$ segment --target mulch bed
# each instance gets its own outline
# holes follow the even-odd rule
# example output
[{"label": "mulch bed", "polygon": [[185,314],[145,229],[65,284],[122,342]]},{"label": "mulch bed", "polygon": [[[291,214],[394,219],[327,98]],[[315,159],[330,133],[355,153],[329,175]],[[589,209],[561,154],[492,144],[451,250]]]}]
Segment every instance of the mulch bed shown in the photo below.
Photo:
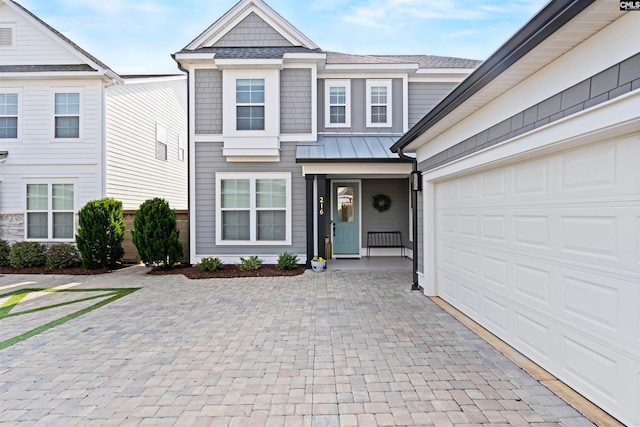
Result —
[{"label": "mulch bed", "polygon": [[152,270],[147,274],[154,275],[161,275],[182,274],[190,279],[230,278],[245,277],[267,277],[290,276],[295,276],[304,273],[305,268],[302,264],[292,270],[283,270],[279,269],[274,265],[267,264],[263,265],[257,270],[241,270],[237,265],[229,264],[214,272],[201,272],[197,266],[181,265],[169,270]]},{"label": "mulch bed", "polygon": [[18,269],[10,266],[0,266],[0,274],[45,274],[68,275],[93,275],[109,273],[115,270],[129,266],[127,265],[121,265],[113,269],[105,268],[95,269],[89,270],[80,265],[78,266],[54,270],[50,270],[45,266],[22,268]]}]

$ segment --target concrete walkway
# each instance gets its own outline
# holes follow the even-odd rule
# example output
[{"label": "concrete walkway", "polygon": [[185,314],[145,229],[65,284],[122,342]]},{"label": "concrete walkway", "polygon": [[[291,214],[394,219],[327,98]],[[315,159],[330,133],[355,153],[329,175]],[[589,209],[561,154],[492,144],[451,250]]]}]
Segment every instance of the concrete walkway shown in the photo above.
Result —
[{"label": "concrete walkway", "polygon": [[[0,425],[72,426],[145,425],[257,426],[530,425],[592,426],[587,419],[420,293],[409,291],[411,276],[407,271],[330,271],[287,278],[263,278],[191,281],[181,276],[148,276],[140,266],[101,276],[0,276],[0,296],[24,288],[47,288],[64,286],[85,291],[110,288],[142,288],[0,351]],[[8,328],[26,330],[55,313],[46,311],[0,319],[4,340]],[[46,305],[47,298],[63,298],[62,293],[38,293],[24,303]],[[75,304],[51,308],[60,317],[73,313]],[[12,309],[19,313],[21,302]]]}]

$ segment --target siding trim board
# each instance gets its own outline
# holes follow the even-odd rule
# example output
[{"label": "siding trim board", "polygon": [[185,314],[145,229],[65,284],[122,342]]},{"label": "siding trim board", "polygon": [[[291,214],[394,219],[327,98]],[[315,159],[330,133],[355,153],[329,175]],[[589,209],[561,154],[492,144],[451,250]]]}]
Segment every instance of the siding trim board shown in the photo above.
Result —
[{"label": "siding trim board", "polygon": [[484,130],[463,141],[458,143],[420,163],[419,167],[420,171],[428,171],[510,139],[558,120],[572,115],[606,101],[613,99],[640,88],[640,54],[637,54],[535,105],[517,113],[503,121]]}]

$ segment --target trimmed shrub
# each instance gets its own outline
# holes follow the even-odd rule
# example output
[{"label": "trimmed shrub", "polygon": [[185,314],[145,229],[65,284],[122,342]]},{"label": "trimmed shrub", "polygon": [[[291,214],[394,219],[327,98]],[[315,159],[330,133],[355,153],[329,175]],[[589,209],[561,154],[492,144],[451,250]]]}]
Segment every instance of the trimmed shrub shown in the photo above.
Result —
[{"label": "trimmed shrub", "polygon": [[238,266],[240,270],[256,270],[262,266],[263,260],[259,258],[260,257],[254,255],[247,258],[241,257]]},{"label": "trimmed shrub", "polygon": [[74,245],[66,243],[59,243],[48,248],[46,255],[46,265],[49,270],[56,270],[75,266],[81,264],[81,257],[79,251]]},{"label": "trimmed shrub", "polygon": [[179,231],[176,226],[177,222],[175,212],[164,199],[156,198],[143,202],[134,217],[134,228],[131,232],[133,242],[137,249],[141,259],[146,265],[155,268],[171,268],[184,257],[183,247],[179,239]]},{"label": "trimmed shrub", "polygon": [[125,224],[122,211],[122,202],[109,198],[105,198],[97,200],[90,201],[78,212],[79,228],[76,238],[77,247],[81,255],[83,267],[90,269],[113,267],[120,262],[124,254],[122,243],[124,236]]},{"label": "trimmed shrub", "polygon": [[10,246],[8,242],[4,240],[0,240],[0,266],[6,266],[10,265],[9,255],[10,253]]},{"label": "trimmed shrub", "polygon": [[35,242],[16,242],[11,248],[9,256],[11,266],[15,268],[23,268],[41,266],[45,264],[46,260],[46,247],[42,244]]},{"label": "trimmed shrub", "polygon": [[283,270],[292,270],[297,268],[299,261],[299,257],[293,253],[285,252],[280,254],[278,258],[277,264],[277,268]]},{"label": "trimmed shrub", "polygon": [[198,265],[199,270],[202,272],[213,272],[218,270],[222,268],[223,262],[218,258],[206,257],[201,259],[200,263]]}]

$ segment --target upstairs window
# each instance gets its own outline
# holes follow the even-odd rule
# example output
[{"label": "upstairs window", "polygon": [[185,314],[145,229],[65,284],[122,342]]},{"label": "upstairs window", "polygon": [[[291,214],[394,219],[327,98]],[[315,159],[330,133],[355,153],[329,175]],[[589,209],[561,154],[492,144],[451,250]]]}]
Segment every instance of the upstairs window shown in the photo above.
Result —
[{"label": "upstairs window", "polygon": [[14,139],[18,138],[18,93],[0,93],[0,139]]},{"label": "upstairs window", "polygon": [[350,127],[350,81],[346,80],[326,80],[325,87],[325,101],[326,105],[325,114],[325,127]]},{"label": "upstairs window", "polygon": [[80,93],[55,93],[55,138],[64,139],[76,139],[80,137]]},{"label": "upstairs window", "polygon": [[236,82],[236,129],[240,131],[265,130],[265,79],[238,79]]},{"label": "upstairs window", "polygon": [[392,127],[391,104],[391,80],[367,80],[366,88],[367,92],[367,127]]},{"label": "upstairs window", "polygon": [[48,240],[52,239],[69,240],[74,238],[74,184],[59,184],[39,183],[37,184],[27,184],[26,189],[26,234],[27,239],[33,239]]}]

